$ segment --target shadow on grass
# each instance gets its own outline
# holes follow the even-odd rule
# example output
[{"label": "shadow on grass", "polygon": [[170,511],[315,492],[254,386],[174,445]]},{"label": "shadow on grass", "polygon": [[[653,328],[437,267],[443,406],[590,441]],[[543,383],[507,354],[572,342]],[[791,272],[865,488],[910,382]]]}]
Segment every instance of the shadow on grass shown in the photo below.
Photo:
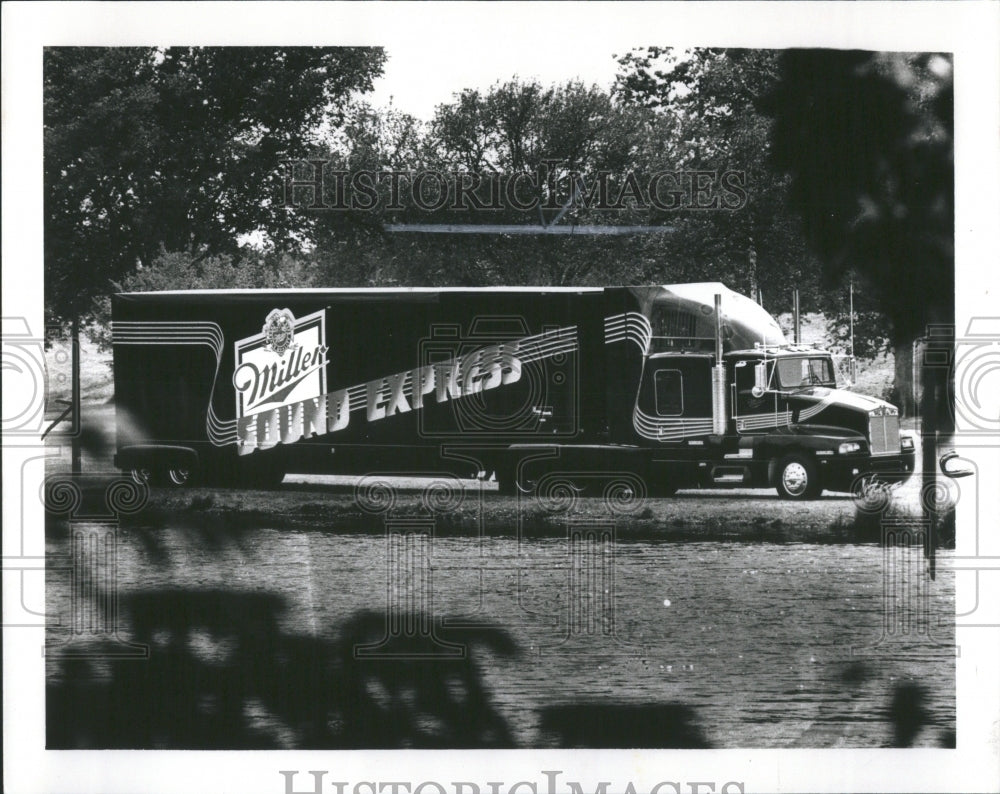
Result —
[{"label": "shadow on grass", "polygon": [[[852,518],[835,521],[829,528],[828,542],[885,544],[890,538],[895,545],[904,538],[906,545],[926,544],[928,540],[926,532],[926,522],[922,517],[890,505],[885,510],[873,511],[856,507]],[[953,506],[946,510],[932,513],[930,518],[932,530],[930,540],[938,549],[955,549],[955,510]]]},{"label": "shadow on grass", "polygon": [[[284,604],[280,597],[266,593],[213,590],[189,592],[154,590],[130,595],[123,606],[134,630],[131,639],[148,647],[148,659],[115,659],[109,642],[91,643],[86,657],[73,657],[50,645],[46,707],[47,749],[424,749],[513,748],[519,746],[484,682],[483,670],[519,653],[508,633],[495,626],[448,628],[420,613],[399,614],[391,625],[382,613],[361,610],[348,619],[333,640],[284,633],[280,627]],[[573,702],[538,709],[539,746],[566,748],[702,749],[712,747],[693,707],[676,703],[626,703],[612,700]],[[891,730],[890,747],[911,747],[932,722],[926,691],[918,684],[900,683],[888,695],[883,715]],[[844,677],[860,688],[871,673],[860,662],[845,670]],[[954,747],[954,730],[939,736],[939,746]],[[408,633],[393,632],[393,626],[417,629]]]},{"label": "shadow on grass", "polygon": [[[495,626],[449,631],[438,625],[427,635],[389,635],[383,613],[357,612],[342,627],[336,640],[284,633],[279,626],[285,603],[274,594],[220,590],[187,592],[157,589],[128,596],[122,605],[132,627],[131,640],[149,647],[148,659],[116,659],[108,642],[91,644],[86,658],[51,653],[47,697],[47,746],[51,749],[109,748],[132,749],[395,748],[513,748],[511,733],[483,684],[480,665],[518,652],[508,634]],[[400,615],[401,625],[426,626],[425,615]]]}]

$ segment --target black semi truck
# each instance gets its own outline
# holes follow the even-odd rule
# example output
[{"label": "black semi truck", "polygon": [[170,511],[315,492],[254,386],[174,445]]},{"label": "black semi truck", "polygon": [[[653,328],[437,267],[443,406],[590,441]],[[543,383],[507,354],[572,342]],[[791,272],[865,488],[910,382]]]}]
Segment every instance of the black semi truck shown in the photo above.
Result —
[{"label": "black semi truck", "polygon": [[898,410],[886,402],[837,389],[832,356],[818,349],[788,344],[777,322],[757,304],[716,282],[642,287],[579,288],[240,290],[127,293],[113,296],[114,365],[118,439],[116,465],[138,479],[180,486],[189,482],[258,486],[278,484],[286,472],[417,473],[440,471],[497,478],[501,492],[530,491],[554,471],[583,490],[621,476],[650,496],[686,487],[774,487],[785,499],[815,499],[823,490],[848,491],[876,482],[905,481],[914,468],[914,439],[900,432]]}]

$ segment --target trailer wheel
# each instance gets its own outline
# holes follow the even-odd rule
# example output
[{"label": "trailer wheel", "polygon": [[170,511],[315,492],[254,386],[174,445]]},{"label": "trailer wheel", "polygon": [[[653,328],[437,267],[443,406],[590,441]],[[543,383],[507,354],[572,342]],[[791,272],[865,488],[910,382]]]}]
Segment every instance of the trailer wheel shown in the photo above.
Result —
[{"label": "trailer wheel", "polygon": [[168,470],[167,475],[167,480],[171,486],[179,488],[189,484],[193,478],[193,473],[191,469],[187,468],[173,468]]},{"label": "trailer wheel", "polygon": [[148,468],[137,467],[130,470],[130,476],[135,483],[141,485],[149,485],[152,481],[152,471]]},{"label": "trailer wheel", "polygon": [[809,458],[801,454],[791,454],[779,460],[775,466],[774,475],[774,484],[778,494],[782,498],[792,500],[808,500],[817,498],[822,490],[819,481],[816,466]]}]

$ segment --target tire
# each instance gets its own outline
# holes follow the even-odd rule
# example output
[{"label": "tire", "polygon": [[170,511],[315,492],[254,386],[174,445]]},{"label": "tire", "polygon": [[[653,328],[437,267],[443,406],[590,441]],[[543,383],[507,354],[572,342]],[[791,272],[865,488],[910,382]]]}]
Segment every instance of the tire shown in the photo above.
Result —
[{"label": "tire", "polygon": [[779,496],[784,499],[793,500],[809,500],[818,498],[822,491],[815,463],[807,456],[796,453],[784,457],[777,461],[774,469],[773,482]]},{"label": "tire", "polygon": [[169,486],[176,488],[181,488],[191,484],[194,479],[194,473],[192,469],[188,468],[172,468],[167,471],[166,476],[166,481]]},{"label": "tire", "polygon": [[147,486],[159,488],[172,486],[167,470],[160,466],[152,466],[147,468],[132,469],[131,474],[132,479],[137,483],[144,482]]}]

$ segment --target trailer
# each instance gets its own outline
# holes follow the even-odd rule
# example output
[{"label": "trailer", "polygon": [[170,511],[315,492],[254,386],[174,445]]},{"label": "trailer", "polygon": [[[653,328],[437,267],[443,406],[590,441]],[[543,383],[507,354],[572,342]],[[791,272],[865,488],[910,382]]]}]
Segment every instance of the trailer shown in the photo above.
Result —
[{"label": "trailer", "polygon": [[368,473],[449,472],[495,478],[504,492],[534,491],[555,474],[581,491],[602,489],[614,477],[639,494],[662,495],[687,487],[774,487],[784,499],[815,499],[823,490],[850,491],[875,483],[904,481],[914,471],[914,439],[900,430],[898,410],[888,403],[837,388],[831,354],[811,347],[788,344],[778,324],[760,306],[717,282],[639,287],[567,288],[232,290],[126,293],[113,296],[114,371],[118,438],[116,465],[140,480],[177,486],[199,481],[215,485],[274,486],[289,472]]}]

